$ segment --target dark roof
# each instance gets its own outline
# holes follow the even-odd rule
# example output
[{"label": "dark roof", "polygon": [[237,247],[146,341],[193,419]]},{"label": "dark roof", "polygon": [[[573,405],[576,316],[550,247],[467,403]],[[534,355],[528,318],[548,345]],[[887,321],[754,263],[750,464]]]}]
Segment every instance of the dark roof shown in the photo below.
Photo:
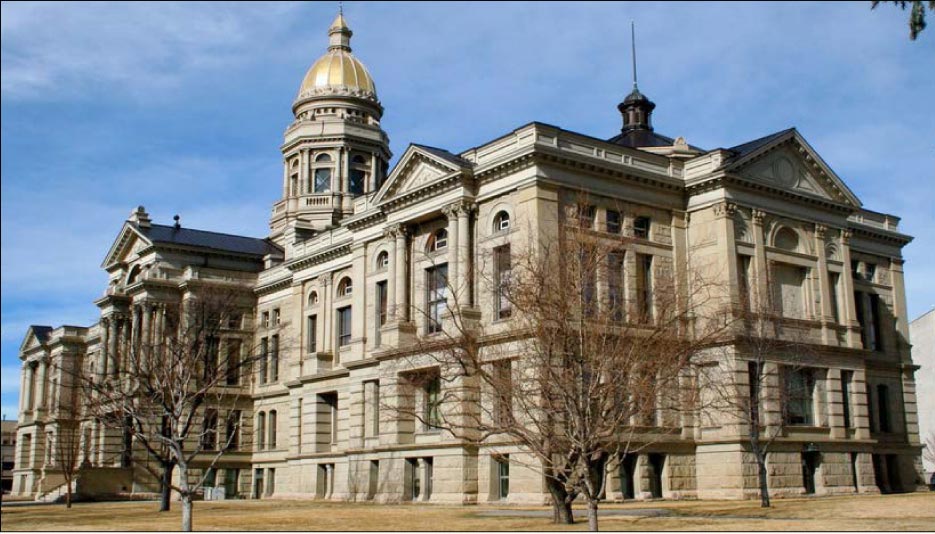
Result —
[{"label": "dark roof", "polygon": [[443,149],[420,144],[413,143],[412,146],[417,147],[428,152],[457,166],[462,167],[471,167],[472,163],[455,154]]},{"label": "dark roof", "polygon": [[178,228],[168,225],[151,224],[148,228],[131,223],[142,234],[155,243],[166,243],[212,249],[221,251],[260,256],[281,251],[279,248],[269,240],[186,228]]},{"label": "dark roof", "polygon": [[[650,147],[664,147],[673,146],[676,141],[672,138],[647,129],[634,129],[624,131],[620,134],[609,139],[607,141],[614,144],[631,148]],[[696,146],[688,144],[689,148],[701,152],[706,152],[706,150]]]},{"label": "dark roof", "polygon": [[49,326],[37,325],[31,325],[30,328],[34,334],[39,340],[41,343],[45,343],[48,339],[51,332],[52,332],[53,328]]},{"label": "dark roof", "polygon": [[774,140],[795,130],[795,127],[776,132],[765,136],[736,146],[727,149],[735,154],[735,158],[741,158],[768,144]]}]

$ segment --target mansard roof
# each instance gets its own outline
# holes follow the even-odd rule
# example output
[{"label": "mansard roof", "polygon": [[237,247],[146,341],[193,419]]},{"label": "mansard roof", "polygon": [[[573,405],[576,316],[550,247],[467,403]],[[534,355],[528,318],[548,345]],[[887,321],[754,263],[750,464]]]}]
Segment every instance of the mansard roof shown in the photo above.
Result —
[{"label": "mansard roof", "polygon": [[148,227],[142,227],[135,223],[128,223],[149,240],[153,243],[162,243],[189,246],[212,249],[220,251],[262,256],[272,253],[281,252],[277,246],[267,239],[263,239],[173,226],[169,225],[152,224]]}]

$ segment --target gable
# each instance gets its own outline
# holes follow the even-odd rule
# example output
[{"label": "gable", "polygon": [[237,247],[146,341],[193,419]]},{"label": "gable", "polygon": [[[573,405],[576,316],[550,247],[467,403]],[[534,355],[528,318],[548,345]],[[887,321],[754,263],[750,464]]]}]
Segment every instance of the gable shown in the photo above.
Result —
[{"label": "gable", "polygon": [[806,196],[857,207],[861,207],[861,202],[802,137],[796,130],[791,129],[748,152],[729,164],[728,169],[747,179],[794,192]]},{"label": "gable", "polygon": [[441,157],[417,145],[411,145],[392,171],[375,199],[375,203],[380,203],[419,190],[457,174],[466,169],[448,159]]},{"label": "gable", "polygon": [[101,267],[106,269],[110,266],[131,260],[143,250],[151,246],[152,242],[135,229],[130,223],[125,223],[121,231],[109,250]]},{"label": "gable", "polygon": [[37,348],[43,347],[43,343],[45,338],[51,330],[51,327],[40,326],[30,326],[20,347],[20,354],[32,351]]}]

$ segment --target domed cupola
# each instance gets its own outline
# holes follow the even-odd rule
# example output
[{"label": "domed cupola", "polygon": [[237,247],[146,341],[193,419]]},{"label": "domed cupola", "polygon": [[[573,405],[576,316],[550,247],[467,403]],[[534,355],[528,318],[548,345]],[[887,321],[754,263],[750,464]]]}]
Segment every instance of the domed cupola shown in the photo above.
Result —
[{"label": "domed cupola", "polygon": [[329,96],[341,96],[354,97],[370,101],[379,105],[374,82],[364,64],[351,53],[350,40],[353,33],[348,26],[343,15],[339,13],[329,28],[329,46],[327,52],[316,61],[307,72],[302,82],[294,105],[294,109],[310,98]]}]

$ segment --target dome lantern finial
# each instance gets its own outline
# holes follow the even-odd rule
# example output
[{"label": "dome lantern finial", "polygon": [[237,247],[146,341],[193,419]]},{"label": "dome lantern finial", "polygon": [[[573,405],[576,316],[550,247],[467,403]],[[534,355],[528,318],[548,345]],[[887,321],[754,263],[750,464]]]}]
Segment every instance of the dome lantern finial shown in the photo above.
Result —
[{"label": "dome lantern finial", "polygon": [[635,38],[635,24],[631,20],[631,43],[633,86],[631,93],[627,96],[623,102],[618,105],[618,109],[622,115],[623,123],[622,132],[633,130],[645,130],[652,131],[651,114],[656,105],[639,91],[637,83],[636,55]]},{"label": "dome lantern finial", "polygon": [[346,22],[343,15],[343,5],[339,7],[339,12],[328,30],[329,36],[329,50],[344,50],[350,52],[350,39],[353,34]]}]

